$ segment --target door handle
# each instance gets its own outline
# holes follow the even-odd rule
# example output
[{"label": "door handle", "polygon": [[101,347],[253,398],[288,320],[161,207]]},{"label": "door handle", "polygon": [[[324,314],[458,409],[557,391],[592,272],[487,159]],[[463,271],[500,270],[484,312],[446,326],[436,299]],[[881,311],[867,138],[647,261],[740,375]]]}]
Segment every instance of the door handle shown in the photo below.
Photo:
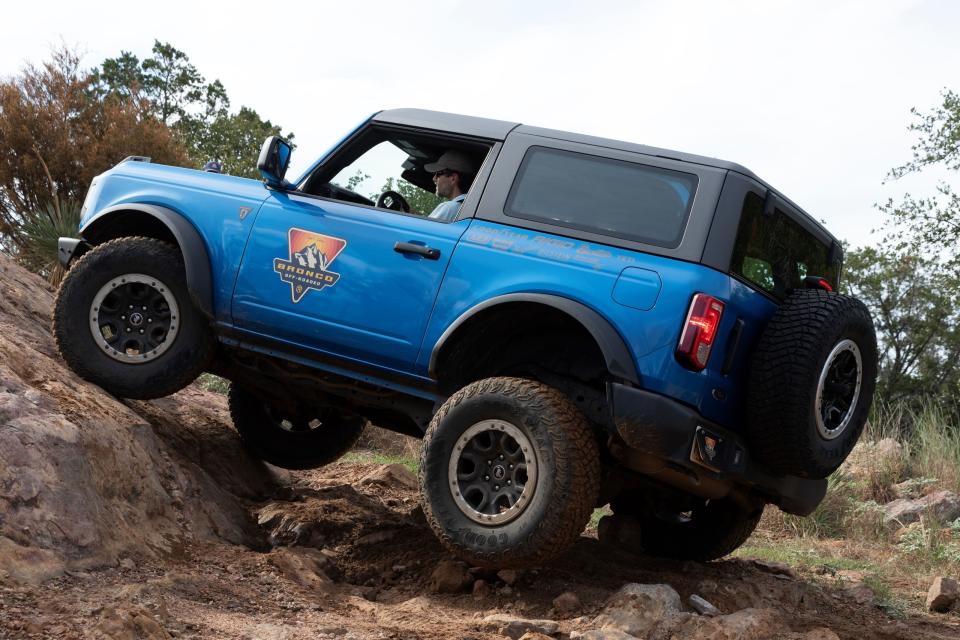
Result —
[{"label": "door handle", "polygon": [[400,253],[421,255],[430,260],[438,260],[441,254],[440,250],[423,245],[406,242],[395,242],[394,251]]}]

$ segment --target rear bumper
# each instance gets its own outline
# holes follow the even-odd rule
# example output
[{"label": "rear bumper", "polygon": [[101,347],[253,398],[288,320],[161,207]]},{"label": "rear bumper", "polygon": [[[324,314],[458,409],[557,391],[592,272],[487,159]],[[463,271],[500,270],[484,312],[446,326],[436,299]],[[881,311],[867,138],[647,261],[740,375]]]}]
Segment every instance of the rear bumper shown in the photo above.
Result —
[{"label": "rear bumper", "polygon": [[707,421],[693,409],[664,396],[611,382],[608,388],[609,400],[617,432],[630,450],[645,455],[642,473],[699,494],[709,496],[723,490],[738,486],[760,495],[788,513],[804,516],[809,514],[819,505],[826,493],[827,481],[771,474],[751,459],[747,446],[739,435]]}]

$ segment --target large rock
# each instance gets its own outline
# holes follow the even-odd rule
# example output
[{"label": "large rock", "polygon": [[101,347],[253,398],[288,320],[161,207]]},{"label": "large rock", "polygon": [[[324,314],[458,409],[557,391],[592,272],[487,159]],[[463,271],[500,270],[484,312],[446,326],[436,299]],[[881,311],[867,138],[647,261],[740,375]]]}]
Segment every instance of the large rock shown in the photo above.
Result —
[{"label": "large rock", "polygon": [[683,638],[687,640],[766,640],[782,635],[788,629],[777,612],[771,609],[747,608],[728,615],[713,617],[694,616],[676,617],[681,623],[671,627],[667,633],[657,634],[654,638]]},{"label": "large rock", "polygon": [[240,449],[235,435],[229,427],[224,398],[194,388],[160,401],[122,403],[68,371],[59,358],[49,331],[53,294],[43,281],[0,256],[0,572],[22,582],[38,582],[61,573],[64,569],[116,563],[120,556],[154,556],[172,551],[181,541],[220,538],[237,544],[254,542],[255,529],[242,504],[244,498],[260,495],[276,480],[263,465],[250,460]]},{"label": "large rock", "polygon": [[480,626],[484,630],[493,631],[516,640],[529,633],[543,634],[549,636],[555,634],[559,628],[559,624],[551,620],[528,619],[507,614],[495,614],[484,617]]},{"label": "large rock", "polygon": [[861,477],[879,474],[895,477],[899,474],[903,467],[905,458],[902,445],[897,441],[891,438],[885,438],[878,441],[862,441],[855,446],[841,468],[842,472],[855,477]]},{"label": "large rock", "polygon": [[951,578],[945,577],[937,577],[932,583],[927,595],[926,602],[926,606],[929,611],[936,612],[946,612],[955,604],[960,596],[960,588],[957,581]]},{"label": "large rock", "polygon": [[644,638],[668,617],[681,611],[682,605],[679,594],[671,586],[664,584],[648,584],[628,583],[607,600],[602,611],[593,622],[593,626],[603,630],[611,629]]},{"label": "large rock", "polygon": [[884,505],[884,513],[883,520],[885,525],[891,528],[901,527],[917,521],[923,516],[928,515],[943,523],[950,522],[960,517],[960,497],[948,490],[940,490],[917,499],[909,499],[901,498]]}]

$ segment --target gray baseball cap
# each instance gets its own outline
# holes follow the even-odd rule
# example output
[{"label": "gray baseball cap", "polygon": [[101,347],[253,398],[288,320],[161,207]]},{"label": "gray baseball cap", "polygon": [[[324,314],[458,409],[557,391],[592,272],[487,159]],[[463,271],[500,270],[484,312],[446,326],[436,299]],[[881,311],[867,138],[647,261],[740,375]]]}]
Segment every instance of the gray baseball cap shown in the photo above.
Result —
[{"label": "gray baseball cap", "polygon": [[432,173],[443,169],[447,169],[459,172],[465,174],[471,174],[475,173],[474,165],[470,158],[462,152],[455,150],[448,150],[434,163],[425,164],[424,168],[427,172]]}]

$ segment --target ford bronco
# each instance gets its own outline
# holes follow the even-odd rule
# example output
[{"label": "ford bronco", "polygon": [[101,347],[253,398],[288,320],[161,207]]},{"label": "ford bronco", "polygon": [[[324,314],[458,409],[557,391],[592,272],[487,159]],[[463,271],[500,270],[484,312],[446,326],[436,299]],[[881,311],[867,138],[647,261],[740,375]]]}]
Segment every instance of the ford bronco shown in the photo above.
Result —
[{"label": "ford bronco", "polygon": [[[871,404],[878,365],[873,323],[862,302],[837,293],[843,258],[841,243],[798,206],[741,165],[684,153],[507,122],[402,108],[371,116],[293,181],[285,179],[292,147],[278,137],[266,140],[258,164],[264,182],[127,159],[94,179],[84,203],[79,238],[60,239],[61,262],[70,267],[55,301],[54,331],[59,350],[73,371],[119,397],[152,398],[174,393],[207,370],[229,379],[231,419],[248,450],[269,463],[294,470],[325,465],[350,450],[367,423],[423,438],[419,475],[423,508],[431,528],[450,551],[478,565],[501,567],[543,564],[573,543],[598,505],[610,504],[614,516],[602,532],[653,555],[709,561],[727,554],[747,540],[767,503],[801,516],[811,513],[826,494],[826,480],[857,442]],[[430,217],[439,157],[456,154],[464,196],[447,220]]]}]

